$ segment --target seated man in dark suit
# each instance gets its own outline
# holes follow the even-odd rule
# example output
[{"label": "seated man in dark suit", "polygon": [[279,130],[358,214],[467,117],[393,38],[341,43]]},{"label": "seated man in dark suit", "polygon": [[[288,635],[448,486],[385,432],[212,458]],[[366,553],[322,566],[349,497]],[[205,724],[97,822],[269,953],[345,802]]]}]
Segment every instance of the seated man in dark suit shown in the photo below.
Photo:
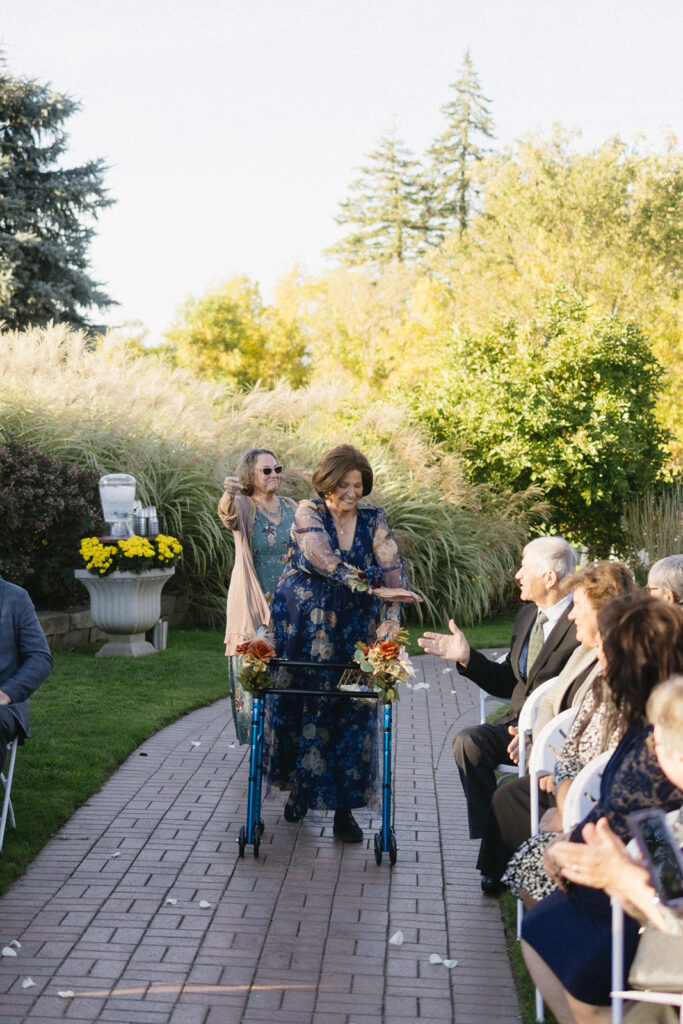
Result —
[{"label": "seated man in dark suit", "polygon": [[[569,544],[561,537],[545,537],[533,540],[524,548],[522,562],[516,578],[520,584],[520,597],[526,604],[516,616],[507,657],[502,663],[494,662],[478,651],[471,649],[464,635],[452,619],[449,624],[450,635],[427,633],[417,641],[425,651],[457,662],[459,672],[493,695],[510,701],[509,711],[494,724],[482,724],[464,729],[455,737],[453,748],[467,802],[470,838],[481,838],[484,834],[490,803],[496,787],[495,769],[498,764],[516,761],[516,723],[525,698],[541,683],[559,674],[572,652],[578,645],[574,624],[568,618],[572,594],[565,594],[562,581],[574,571],[577,557]],[[482,877],[482,889],[490,891],[489,880]]]},{"label": "seated man in dark suit", "polygon": [[28,593],[20,587],[7,582],[0,575],[0,770],[3,766],[8,744],[18,735],[20,742],[30,735],[29,720],[29,697],[52,672],[53,658]]}]

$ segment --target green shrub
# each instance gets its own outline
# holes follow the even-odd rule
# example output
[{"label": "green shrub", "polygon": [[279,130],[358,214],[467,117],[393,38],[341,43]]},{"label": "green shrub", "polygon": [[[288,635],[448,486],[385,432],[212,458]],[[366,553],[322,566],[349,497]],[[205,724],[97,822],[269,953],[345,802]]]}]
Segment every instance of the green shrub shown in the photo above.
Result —
[{"label": "green shrub", "polygon": [[0,572],[10,581],[27,589],[36,605],[45,608],[62,609],[83,598],[82,585],[73,579],[73,569],[81,563],[78,554],[80,539],[102,520],[98,500],[98,475],[93,469],[63,462],[28,443],[19,441],[11,434],[5,433],[0,449]]}]

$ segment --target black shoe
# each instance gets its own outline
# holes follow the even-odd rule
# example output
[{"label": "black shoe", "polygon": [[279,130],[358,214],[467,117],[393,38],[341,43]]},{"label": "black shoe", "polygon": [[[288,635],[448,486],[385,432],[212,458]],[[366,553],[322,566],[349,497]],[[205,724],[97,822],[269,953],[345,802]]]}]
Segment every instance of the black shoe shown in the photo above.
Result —
[{"label": "black shoe", "polygon": [[482,875],[481,878],[480,883],[482,891],[487,895],[492,896],[498,896],[507,888],[506,885],[499,880],[487,875]]},{"label": "black shoe", "polygon": [[363,841],[363,833],[360,827],[349,810],[337,810],[334,817],[333,834],[343,842],[352,843],[358,843]]},{"label": "black shoe", "polygon": [[289,799],[285,805],[284,810],[284,820],[290,823],[296,823],[301,821],[304,817],[307,810],[297,806]]}]

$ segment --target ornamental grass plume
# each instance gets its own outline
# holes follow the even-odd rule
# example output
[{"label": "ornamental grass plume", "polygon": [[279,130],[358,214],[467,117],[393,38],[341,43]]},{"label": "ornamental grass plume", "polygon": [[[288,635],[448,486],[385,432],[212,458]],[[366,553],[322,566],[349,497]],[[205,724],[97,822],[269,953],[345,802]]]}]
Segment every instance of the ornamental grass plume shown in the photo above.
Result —
[{"label": "ornamental grass plume", "polygon": [[[247,448],[266,446],[276,451],[285,468],[280,492],[300,500],[311,496],[310,472],[322,453],[341,441],[355,444],[367,455],[375,473],[375,486],[368,502],[385,508],[413,587],[424,595],[425,604],[407,609],[406,615],[473,623],[506,605],[515,590],[514,571],[530,525],[543,517],[536,490],[530,489],[517,495],[498,495],[483,486],[473,487],[466,479],[459,455],[445,455],[410,418],[400,402],[365,392],[357,397],[347,386],[325,381],[295,390],[284,384],[242,392],[169,366],[160,353],[144,351],[115,333],[91,339],[60,324],[5,334],[0,337],[0,440],[8,433],[69,465],[92,469],[100,475],[124,469],[136,477],[138,499],[163,511],[165,531],[183,541],[182,561],[173,580],[173,592],[184,598],[194,623],[224,624],[226,591],[234,558],[234,540],[215,514],[224,479]],[[115,570],[110,551],[94,569],[96,576]],[[92,525],[81,526],[75,536],[97,529],[94,515]],[[69,558],[77,558],[77,542]]]}]

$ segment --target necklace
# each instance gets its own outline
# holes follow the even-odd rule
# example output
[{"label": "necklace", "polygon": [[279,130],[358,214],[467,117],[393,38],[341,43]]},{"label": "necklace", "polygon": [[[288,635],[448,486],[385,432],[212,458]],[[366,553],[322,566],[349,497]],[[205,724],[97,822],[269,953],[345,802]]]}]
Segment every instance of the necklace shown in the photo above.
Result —
[{"label": "necklace", "polygon": [[279,499],[276,499],[277,503],[276,508],[270,508],[264,503],[255,498],[253,498],[255,504],[272,522],[279,522],[282,517],[282,507]]},{"label": "necklace", "polygon": [[340,538],[344,536],[351,526],[355,526],[357,515],[355,514],[347,520],[344,526],[333,512],[333,518],[336,530]]}]

